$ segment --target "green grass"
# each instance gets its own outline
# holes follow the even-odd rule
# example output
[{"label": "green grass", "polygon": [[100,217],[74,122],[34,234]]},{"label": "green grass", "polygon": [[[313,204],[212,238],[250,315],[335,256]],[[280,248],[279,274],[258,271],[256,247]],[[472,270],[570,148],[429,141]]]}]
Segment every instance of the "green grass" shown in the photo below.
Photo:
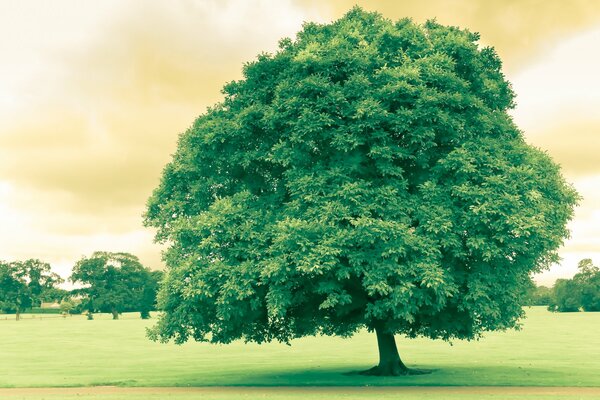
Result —
[{"label": "green grass", "polygon": [[363,400],[367,399],[380,400],[395,400],[399,399],[406,400],[583,400],[589,400],[600,399],[598,395],[513,395],[493,394],[489,395],[481,394],[466,395],[462,394],[400,394],[396,393],[382,394],[361,394],[329,393],[325,395],[318,393],[308,394],[262,394],[252,393],[232,395],[225,393],[223,394],[185,394],[167,395],[161,394],[107,395],[102,394],[96,395],[42,395],[19,395],[3,397],[3,400],[87,400],[162,400],[166,399],[173,400],[254,400],[258,399],[279,400]]},{"label": "green grass", "polygon": [[350,339],[312,337],[294,341],[291,346],[275,343],[263,345],[246,344],[239,342],[228,345],[189,343],[181,346],[155,343],[145,339],[145,327],[154,324],[152,320],[139,320],[139,314],[125,315],[121,320],[113,321],[107,315],[88,322],[84,316],[30,318],[26,316],[19,322],[0,319],[0,387],[36,387],[104,385],[133,386],[288,385],[312,386],[325,385],[417,385],[588,386],[600,386],[600,313],[552,314],[541,308],[531,308],[522,330],[488,334],[483,340],[476,342],[455,342],[453,346],[441,341],[398,339],[398,346],[406,364],[414,367],[436,369],[432,375],[388,378],[347,375],[342,373],[365,369],[376,363],[377,355],[375,335],[363,332]]}]

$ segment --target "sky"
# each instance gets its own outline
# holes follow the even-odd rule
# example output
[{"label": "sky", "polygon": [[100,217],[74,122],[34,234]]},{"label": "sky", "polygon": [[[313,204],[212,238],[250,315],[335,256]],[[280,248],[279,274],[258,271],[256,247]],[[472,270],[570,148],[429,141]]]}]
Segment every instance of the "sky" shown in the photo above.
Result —
[{"label": "sky", "polygon": [[584,196],[570,225],[571,237],[560,250],[562,262],[534,278],[540,284],[551,285],[556,278],[572,278],[579,260],[589,258],[600,265],[600,73],[600,2],[595,0],[402,0],[345,1],[341,0],[219,0],[177,1],[6,0],[0,1],[0,260],[10,261],[37,258],[50,263],[55,271],[67,278],[75,261],[96,251],[125,251],[136,255],[151,269],[162,269],[159,245],[153,243],[154,232],[141,224],[145,203],[175,149],[177,139],[206,108],[221,99],[220,88],[229,81],[241,78],[241,66],[262,52],[276,51],[278,39],[295,36],[304,21],[329,22],[338,18],[356,4],[395,20],[409,16],[419,23],[434,18],[442,24],[458,26],[481,33],[481,45],[494,46],[504,63],[503,70],[517,95],[517,106],[511,113],[529,143],[546,150],[562,167],[564,176]]}]

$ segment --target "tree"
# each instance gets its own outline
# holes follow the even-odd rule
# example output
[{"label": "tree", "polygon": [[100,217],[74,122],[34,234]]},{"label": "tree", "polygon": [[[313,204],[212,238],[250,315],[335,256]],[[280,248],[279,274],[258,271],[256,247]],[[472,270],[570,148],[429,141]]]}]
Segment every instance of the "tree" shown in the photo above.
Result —
[{"label": "tree", "polygon": [[552,301],[549,305],[548,309],[552,311],[563,312],[574,312],[582,310],[587,311],[600,311],[600,268],[594,266],[591,259],[583,259],[578,264],[579,272],[571,279],[561,279],[557,280],[553,288],[553,294]]},{"label": "tree", "polygon": [[84,288],[78,289],[74,293],[84,296],[86,305],[90,313],[97,311],[109,312],[113,315],[113,319],[118,319],[120,313],[131,310],[140,311],[141,303],[149,274],[149,270],[144,267],[136,256],[126,253],[94,252],[90,258],[84,257],[76,263],[70,278],[71,282],[86,285]]},{"label": "tree", "polygon": [[44,302],[60,302],[68,297],[69,297],[69,291],[67,290],[56,287],[51,287],[43,290],[40,296],[40,300]]},{"label": "tree", "polygon": [[[10,263],[2,262],[0,260],[0,310],[6,313],[10,312],[11,313],[21,308],[20,302],[21,304],[20,293],[25,293],[25,285],[22,280],[18,279]],[[16,313],[17,320],[19,319],[20,313]]]},{"label": "tree", "polygon": [[59,275],[52,272],[49,264],[36,259],[31,259],[24,261],[17,261],[8,263],[0,262],[0,309],[6,312],[14,312],[16,316],[16,320],[20,320],[20,314],[27,309],[33,306],[39,306],[44,294],[56,290],[55,285],[63,282]]},{"label": "tree", "polygon": [[142,319],[146,319],[150,318],[150,311],[156,310],[157,294],[159,286],[160,281],[162,280],[164,275],[162,271],[157,270],[155,271],[148,271],[140,302],[140,306],[139,309]]},{"label": "tree", "polygon": [[534,286],[530,289],[528,301],[528,305],[535,306],[548,306],[553,300],[553,289],[545,286]]},{"label": "tree", "polygon": [[376,333],[381,361],[368,374],[393,375],[412,373],[400,359],[394,339],[395,334],[445,339],[477,338],[485,331],[513,328],[523,315],[522,304],[531,273],[541,271],[559,259],[556,250],[568,235],[567,225],[578,197],[549,156],[526,143],[507,111],[514,106],[512,89],[501,72],[501,62],[493,49],[478,46],[478,34],[430,21],[420,26],[405,18],[395,23],[356,7],[338,21],[323,25],[307,23],[295,39],[280,40],[280,49],[243,66],[243,79],[225,85],[223,101],[208,109],[179,139],[178,147],[148,203],[144,222],[157,229],[156,240],[170,245],[163,256],[169,268],[158,297],[163,314],[148,335],[155,340],[230,342],[239,338],[253,342],[283,341],[314,334],[349,336],[364,327]]},{"label": "tree", "polygon": [[587,258],[580,261],[578,265],[579,272],[572,279],[580,286],[581,300],[581,306],[584,311],[600,311],[600,268],[594,265],[591,259]]},{"label": "tree", "polygon": [[71,298],[63,298],[61,302],[60,303],[60,309],[61,313],[66,314],[71,314],[73,310],[77,310],[76,309],[81,302],[79,299]]},{"label": "tree", "polygon": [[553,297],[547,309],[551,311],[564,312],[579,312],[581,305],[581,295],[580,288],[572,279],[557,279],[553,287]]}]

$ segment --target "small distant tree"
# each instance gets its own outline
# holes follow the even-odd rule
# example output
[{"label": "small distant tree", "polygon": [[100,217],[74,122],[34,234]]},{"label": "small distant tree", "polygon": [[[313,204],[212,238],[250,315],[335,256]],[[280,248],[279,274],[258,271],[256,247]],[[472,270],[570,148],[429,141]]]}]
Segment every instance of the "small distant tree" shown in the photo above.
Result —
[{"label": "small distant tree", "polygon": [[17,261],[8,263],[4,262],[0,262],[0,308],[6,312],[14,312],[16,316],[16,320],[19,320],[22,312],[31,307],[39,305],[45,292],[49,292],[56,289],[55,285],[63,282],[59,275],[51,271],[50,265],[37,259],[30,259],[25,261]]},{"label": "small distant tree", "polygon": [[581,308],[585,311],[600,311],[600,268],[599,268],[593,264],[591,258],[585,258],[578,263],[579,272],[572,278],[579,288]]},{"label": "small distant tree", "polygon": [[71,298],[64,298],[60,303],[60,311],[65,314],[69,315],[74,312],[76,313],[81,303],[81,299]]},{"label": "small distant tree", "polygon": [[579,272],[571,279],[560,279],[556,281],[552,291],[552,300],[549,305],[548,309],[552,311],[562,312],[589,311],[600,311],[600,268],[594,265],[591,259],[587,258],[582,260],[578,264]]},{"label": "small distant tree", "polygon": [[[15,272],[11,267],[10,263],[2,262],[0,260],[0,309],[2,312],[9,313],[15,312],[16,309],[20,308],[20,302],[21,302],[19,294],[25,291],[25,287],[24,282],[15,276]],[[17,314],[17,319],[19,318],[19,314]]]},{"label": "small distant tree", "polygon": [[140,311],[143,297],[148,280],[149,270],[142,265],[137,257],[128,253],[94,252],[90,258],[84,257],[76,263],[70,278],[71,282],[81,284],[85,287],[73,292],[84,296],[84,302],[90,313],[98,311],[111,313],[114,319],[118,319],[120,313],[130,310]]},{"label": "small distant tree", "polygon": [[558,279],[553,286],[553,295],[550,303],[548,307],[549,311],[564,312],[576,312],[580,310],[581,304],[581,296],[580,287],[571,279]]},{"label": "small distant tree", "polygon": [[163,271],[148,271],[145,284],[142,293],[140,304],[140,313],[142,319],[146,319],[150,318],[150,311],[156,310],[157,306],[157,294],[159,287],[160,282],[163,278],[164,274]]},{"label": "small distant tree", "polygon": [[600,311],[600,268],[594,265],[591,259],[587,258],[580,261],[578,265],[579,271],[574,277],[573,280],[580,286],[581,298],[581,306],[584,311]]}]

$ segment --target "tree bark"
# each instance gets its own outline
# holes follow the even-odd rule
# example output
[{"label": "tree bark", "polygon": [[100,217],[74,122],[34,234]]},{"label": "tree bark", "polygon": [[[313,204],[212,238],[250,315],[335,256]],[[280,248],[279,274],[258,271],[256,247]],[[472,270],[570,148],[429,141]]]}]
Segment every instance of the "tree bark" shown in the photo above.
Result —
[{"label": "tree bark", "polygon": [[409,369],[402,361],[399,355],[395,341],[394,335],[386,332],[382,327],[376,327],[375,331],[377,339],[379,354],[379,364],[371,369],[360,372],[364,375],[385,376],[416,375],[429,373],[432,371],[426,370]]},{"label": "tree bark", "polygon": [[117,310],[114,309],[110,312],[112,312],[113,320],[117,320],[119,318],[119,314]]},{"label": "tree bark", "polygon": [[20,319],[20,310],[18,307],[15,312],[16,317],[16,321],[19,321]]}]

